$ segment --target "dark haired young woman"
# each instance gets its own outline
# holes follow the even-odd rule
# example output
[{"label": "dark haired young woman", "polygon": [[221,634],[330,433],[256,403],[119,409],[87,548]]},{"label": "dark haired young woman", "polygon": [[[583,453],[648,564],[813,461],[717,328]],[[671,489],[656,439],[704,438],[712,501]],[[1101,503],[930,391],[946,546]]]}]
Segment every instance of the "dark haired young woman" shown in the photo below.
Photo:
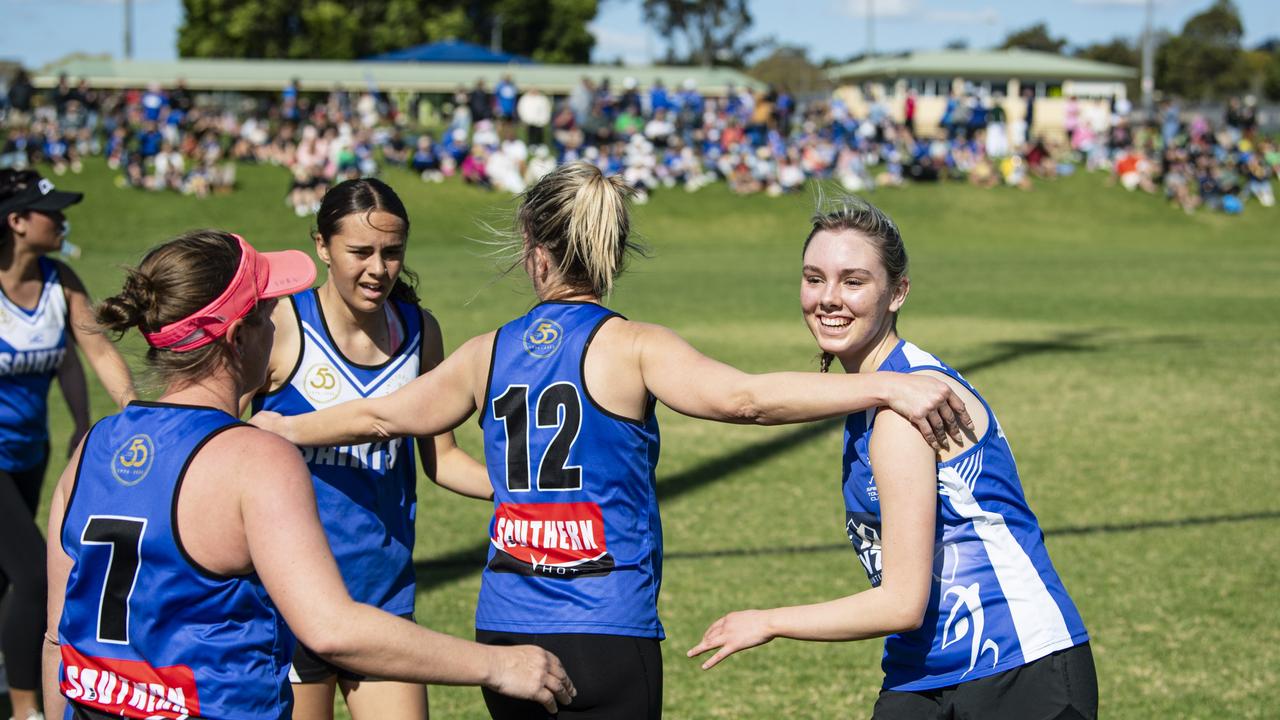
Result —
[{"label": "dark haired young woman", "polygon": [[155,402],[135,402],[91,428],[53,492],[49,520],[50,622],[45,634],[44,675],[49,717],[79,720],[198,718],[214,720],[279,720],[292,717],[289,671],[294,635],[327,659],[361,672],[417,683],[480,684],[542,702],[550,712],[574,694],[557,658],[539,648],[491,648],[437,633],[350,598],[317,515],[310,474],[294,445],[238,421],[239,399],[264,383],[271,344],[273,299],[310,287],[316,273],[310,258],[298,251],[259,253],[237,235],[215,230],[189,232],[152,249],[128,275],[121,292],[99,305],[98,320],[116,334],[137,327],[150,347],[145,361],[165,387]]},{"label": "dark haired young woman", "polygon": [[[440,362],[443,356],[441,329],[433,317],[420,308],[404,258],[411,225],[404,206],[392,189],[377,179],[357,179],[338,184],[326,193],[317,216],[316,252],[329,271],[325,283],[278,304],[273,320],[276,328],[267,384],[253,397],[253,408],[291,415],[316,410],[355,399],[389,394]],[[313,477],[320,516],[349,591],[356,599],[397,615],[412,617],[416,588],[412,561],[417,476],[411,442],[398,438],[370,443],[302,448]],[[295,717],[301,720],[327,720],[332,717],[335,686],[341,689],[355,720],[388,719],[420,720],[427,716],[427,696],[422,686],[366,678],[323,661],[300,643],[294,655]],[[462,494],[486,499],[492,495],[485,468],[457,447],[450,432],[418,442],[424,470],[435,482]]]},{"label": "dark haired young woman", "polygon": [[932,448],[898,415],[870,410],[847,417],[842,467],[846,530],[873,587],[853,595],[817,604],[730,613],[714,622],[688,656],[716,650],[701,666],[707,670],[733,654],[779,637],[838,642],[886,636],[882,666],[886,676],[873,715],[878,720],[960,718],[1079,720],[1097,717],[1097,682],[1086,628],[1048,556],[1040,527],[1025,498],[1009,443],[991,408],[956,370],[897,334],[896,319],[910,289],[907,254],[895,222],[873,205],[848,197],[833,210],[816,215],[804,245],[800,296],[803,315],[823,354],[823,371],[836,359],[850,376],[889,370],[939,379],[963,399],[975,426],[972,437],[949,448]]},{"label": "dark haired young woman", "polygon": [[[627,320],[603,306],[631,248],[627,186],[586,163],[572,163],[549,173],[525,193],[517,218],[519,251],[540,304],[498,329],[467,341],[437,368],[397,392],[290,418],[263,413],[253,421],[302,445],[385,440],[448,431],[479,409],[495,503],[488,565],[484,570],[476,616],[477,640],[494,645],[536,644],[555,652],[572,675],[579,695],[559,712],[562,719],[646,720],[662,716],[662,629],[656,608],[662,575],[662,535],[655,488],[659,441],[655,405],[658,400],[683,414],[725,422],[769,424],[803,422],[885,404],[910,417],[940,445],[948,428],[957,433],[965,420],[959,400],[942,381],[901,375],[825,376],[812,373],[749,375],[704,356],[667,328]],[[485,692],[486,705],[494,718],[546,718],[542,707]]]},{"label": "dark haired young woman", "polygon": [[77,275],[67,266],[46,256],[62,247],[65,223],[64,210],[82,199],[82,194],[56,190],[51,182],[34,171],[0,170],[0,595],[6,598],[0,610],[0,645],[8,672],[14,716],[22,720],[37,712],[40,662],[40,634],[45,615],[45,542],[34,521],[49,455],[46,394],[56,375],[76,425],[69,447],[74,448],[89,426],[89,405],[83,370],[73,349],[78,343],[113,398],[122,405],[134,396],[127,367],[108,338],[94,331],[89,298]]}]

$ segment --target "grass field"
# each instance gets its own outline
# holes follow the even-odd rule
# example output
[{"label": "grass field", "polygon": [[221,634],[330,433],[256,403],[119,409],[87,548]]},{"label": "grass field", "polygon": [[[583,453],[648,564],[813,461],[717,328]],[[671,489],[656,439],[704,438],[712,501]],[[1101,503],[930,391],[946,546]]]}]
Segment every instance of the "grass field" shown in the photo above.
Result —
[{"label": "grass field", "polygon": [[[1027,495],[1045,530],[1050,551],[1092,634],[1105,717],[1276,717],[1274,692],[1280,681],[1280,502],[1280,477],[1271,461],[1280,440],[1280,212],[1251,205],[1243,216],[1184,215],[1155,198],[1105,187],[1101,176],[1078,175],[1025,192],[947,185],[880,191],[870,197],[900,222],[912,259],[913,288],[899,325],[904,335],[962,370],[994,406],[1015,450]],[[661,411],[664,453],[658,471],[668,557],[660,608],[665,625],[666,715],[673,718],[868,717],[880,682],[880,641],[823,645],[777,640],[705,673],[683,656],[709,623],[726,610],[826,599],[863,590],[865,579],[845,538],[838,485],[840,434],[834,423],[771,429],[710,424]],[[634,262],[611,304],[630,317],[670,325],[707,354],[752,371],[816,368],[815,347],[798,314],[799,251],[811,199],[739,197],[713,186],[698,193],[664,192],[636,211],[634,225],[654,256]],[[91,163],[83,175],[58,179],[60,186],[89,193],[70,214],[84,257],[72,263],[98,298],[119,287],[119,266],[176,231],[205,225],[233,229],[266,248],[306,247],[309,221],[294,218],[282,201],[287,175],[278,169],[243,168],[239,192],[205,201],[115,189],[104,166]],[[409,263],[421,274],[424,303],[441,319],[449,348],[526,310],[534,300],[523,276],[499,280],[476,221],[509,218],[512,200],[450,183],[427,186],[408,174],[390,173],[413,218]],[[418,523],[419,622],[469,637],[487,533],[489,505],[452,496],[423,480]],[[478,689],[431,688],[436,718],[486,717]],[[65,408],[52,400],[55,446],[70,433]],[[462,446],[479,454],[479,431],[471,422],[458,432]],[[104,392],[94,387],[94,410],[110,411]]]}]

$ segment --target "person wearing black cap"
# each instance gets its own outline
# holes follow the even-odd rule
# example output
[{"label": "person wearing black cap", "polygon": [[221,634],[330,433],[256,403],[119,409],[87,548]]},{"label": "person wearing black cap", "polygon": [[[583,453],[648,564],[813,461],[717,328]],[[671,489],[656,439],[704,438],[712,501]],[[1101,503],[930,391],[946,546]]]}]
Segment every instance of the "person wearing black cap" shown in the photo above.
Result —
[{"label": "person wearing black cap", "polygon": [[113,398],[120,406],[133,398],[134,390],[127,367],[110,340],[94,330],[91,305],[83,284],[70,268],[45,256],[60,249],[67,228],[63,210],[83,199],[83,194],[56,190],[51,182],[34,171],[0,170],[0,592],[8,596],[0,607],[0,643],[11,688],[10,695],[15,718],[39,717],[35,700],[40,683],[41,632],[45,625],[46,599],[45,542],[34,520],[48,458],[47,394],[53,378],[57,377],[76,425],[69,447],[74,448],[89,426],[88,396],[83,371],[73,349],[78,343]]}]

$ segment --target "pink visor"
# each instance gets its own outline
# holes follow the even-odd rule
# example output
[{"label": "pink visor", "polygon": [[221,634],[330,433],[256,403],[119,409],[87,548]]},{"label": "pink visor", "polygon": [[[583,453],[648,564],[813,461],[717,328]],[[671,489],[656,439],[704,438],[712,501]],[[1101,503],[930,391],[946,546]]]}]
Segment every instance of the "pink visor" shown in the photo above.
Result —
[{"label": "pink visor", "polygon": [[150,346],[178,352],[184,352],[200,348],[223,336],[231,323],[246,316],[260,300],[275,298],[295,293],[310,287],[316,278],[316,267],[308,255],[298,250],[259,253],[241,237],[233,233],[241,248],[241,258],[238,268],[229,285],[216,299],[190,316],[165,326],[153,333],[142,333]]}]

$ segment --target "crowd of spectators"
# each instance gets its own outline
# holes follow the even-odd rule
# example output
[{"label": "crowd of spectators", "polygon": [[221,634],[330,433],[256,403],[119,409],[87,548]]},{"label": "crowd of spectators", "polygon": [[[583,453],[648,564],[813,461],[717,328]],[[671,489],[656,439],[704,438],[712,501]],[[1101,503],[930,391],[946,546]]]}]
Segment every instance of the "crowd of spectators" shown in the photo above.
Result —
[{"label": "crowd of spectators", "polygon": [[[78,172],[86,155],[104,155],[123,186],[204,195],[233,188],[238,163],[268,163],[287,168],[291,178],[284,200],[300,217],[315,211],[327,187],[344,179],[378,174],[383,166],[404,166],[430,183],[456,177],[470,184],[516,194],[560,163],[583,159],[625,179],[641,202],[666,187],[694,191],[721,180],[734,192],[777,195],[801,189],[809,180],[835,181],[852,193],[911,182],[949,181],[1032,189],[1033,181],[1071,173],[1078,167],[1110,171],[1122,187],[1163,193],[1187,211],[1203,206],[1238,212],[1248,197],[1272,206],[1271,181],[1279,167],[1275,143],[1258,137],[1252,103],[1232,101],[1225,124],[1215,131],[1202,116],[1184,117],[1176,104],[1166,105],[1152,122],[1132,125],[1130,104],[1121,98],[1108,109],[1067,100],[1065,140],[1055,142],[1032,134],[1035,100],[1029,94],[1013,103],[967,90],[947,98],[938,133],[917,135],[915,94],[907,95],[899,120],[886,101],[873,98],[857,113],[836,94],[799,101],[785,90],[733,88],[723,97],[705,97],[691,79],[671,88],[659,81],[644,89],[630,78],[619,87],[585,78],[565,97],[553,98],[535,89],[521,90],[506,76],[491,89],[480,81],[447,97],[359,92],[302,93],[293,82],[278,95],[219,102],[194,96],[180,82],[173,88],[102,92],[64,79],[43,98],[21,74],[8,90],[0,166],[48,162],[55,173]],[[1005,109],[1020,102],[1019,112],[1010,118]]]},{"label": "crowd of spectators", "polygon": [[[1111,127],[1107,145],[1111,149],[1112,173],[1118,184],[1128,190],[1162,194],[1173,204],[1188,213],[1203,208],[1234,214],[1242,212],[1251,199],[1268,208],[1276,205],[1272,181],[1280,170],[1280,144],[1258,132],[1255,103],[1250,99],[1231,98],[1228,103],[1224,121],[1216,128],[1204,115],[1194,114],[1188,118],[1173,101],[1162,106],[1153,122],[1132,128],[1125,121]],[[1076,143],[1078,131],[1071,136]]]}]

